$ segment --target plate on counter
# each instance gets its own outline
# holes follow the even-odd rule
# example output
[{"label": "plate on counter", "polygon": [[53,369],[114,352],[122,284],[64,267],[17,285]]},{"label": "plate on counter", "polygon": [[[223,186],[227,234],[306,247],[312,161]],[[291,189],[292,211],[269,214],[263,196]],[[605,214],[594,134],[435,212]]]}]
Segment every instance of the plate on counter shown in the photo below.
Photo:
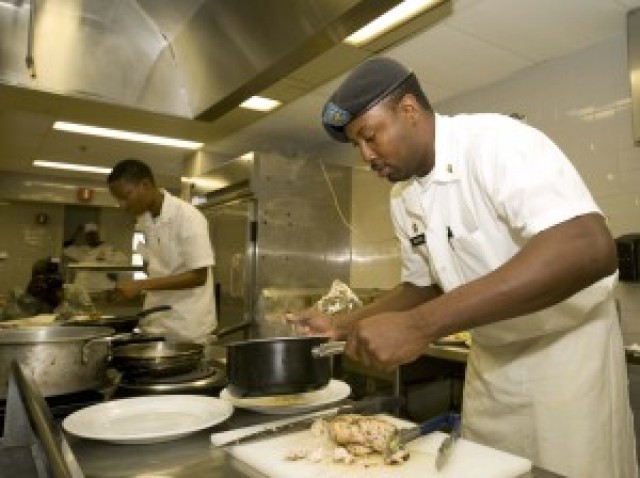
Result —
[{"label": "plate on counter", "polygon": [[87,407],[72,413],[63,420],[62,427],[69,433],[84,438],[105,441],[118,444],[148,444],[174,440],[218,424],[229,418],[233,412],[233,406],[227,401],[211,397],[195,395],[158,395],[114,400]]},{"label": "plate on counter", "polygon": [[225,401],[236,407],[267,414],[292,414],[310,411],[347,398],[351,392],[350,386],[346,383],[342,381],[332,379],[327,386],[321,389],[304,393],[262,397],[254,397],[240,398],[233,395],[226,388],[221,391],[220,398]]}]

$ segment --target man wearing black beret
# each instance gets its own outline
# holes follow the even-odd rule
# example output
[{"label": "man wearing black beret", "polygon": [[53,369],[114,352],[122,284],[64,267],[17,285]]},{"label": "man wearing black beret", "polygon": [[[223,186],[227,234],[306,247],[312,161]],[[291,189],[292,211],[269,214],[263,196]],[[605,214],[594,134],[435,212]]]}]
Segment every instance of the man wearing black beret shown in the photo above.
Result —
[{"label": "man wearing black beret", "polygon": [[353,70],[327,102],[322,113],[322,124],[332,139],[353,144],[375,173],[395,183],[391,196],[391,215],[401,250],[402,282],[370,305],[335,319],[308,310],[296,317],[301,329],[346,340],[346,354],[370,366],[386,370],[416,360],[433,341],[459,331],[470,330],[472,341],[467,364],[463,410],[463,433],[466,438],[531,459],[535,464],[570,478],[637,478],[633,424],[629,404],[625,358],[612,290],[618,277],[615,247],[603,215],[576,170],[558,147],[538,129],[499,114],[444,116],[434,112],[415,75],[402,65],[388,58],[373,58]]}]

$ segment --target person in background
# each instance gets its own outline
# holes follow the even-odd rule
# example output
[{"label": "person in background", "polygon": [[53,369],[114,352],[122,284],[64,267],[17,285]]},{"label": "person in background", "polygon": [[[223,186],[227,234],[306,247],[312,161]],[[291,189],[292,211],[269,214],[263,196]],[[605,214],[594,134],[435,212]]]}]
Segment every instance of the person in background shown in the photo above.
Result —
[{"label": "person in background", "polygon": [[[86,223],[75,230],[71,238],[64,242],[64,254],[67,264],[75,262],[80,263],[99,263],[119,265],[126,265],[131,262],[129,257],[101,239],[98,227],[95,223]],[[118,277],[117,273],[83,270],[77,270],[74,276],[73,283],[84,288],[91,295],[109,291],[113,289]],[[79,242],[80,236],[84,240]]]},{"label": "person in background", "polygon": [[217,325],[215,308],[212,269],[214,259],[207,222],[203,214],[192,205],[174,196],[156,185],[153,173],[145,163],[136,159],[125,159],[116,164],[107,180],[111,193],[126,210],[137,217],[136,230],[144,234],[144,243],[137,246],[147,267],[148,278],[117,282],[116,291],[122,298],[131,298],[145,293],[144,307],[149,308],[162,305],[171,305],[171,311],[154,313],[141,321],[139,326],[146,332],[163,334],[170,340],[206,343],[208,336]]},{"label": "person in background", "polygon": [[330,97],[323,110],[322,124],[332,138],[353,145],[378,176],[395,183],[391,193],[391,215],[401,250],[401,284],[358,311],[331,318],[316,311],[301,311],[294,317],[300,330],[346,340],[346,354],[373,368],[390,369],[417,359],[433,341],[457,332],[470,330],[472,341],[467,364],[463,403],[463,435],[468,439],[531,459],[534,464],[570,478],[634,478],[638,476],[624,352],[613,295],[617,263],[614,243],[603,216],[572,164],[549,138],[531,126],[497,113],[445,116],[434,112],[415,75],[395,60],[375,57],[356,68]]},{"label": "person in background", "polygon": [[38,260],[33,264],[30,279],[25,289],[17,289],[11,292],[9,301],[0,306],[0,320],[7,320],[31,317],[41,314],[52,314],[63,300],[63,281],[59,266],[59,258],[46,257]]}]

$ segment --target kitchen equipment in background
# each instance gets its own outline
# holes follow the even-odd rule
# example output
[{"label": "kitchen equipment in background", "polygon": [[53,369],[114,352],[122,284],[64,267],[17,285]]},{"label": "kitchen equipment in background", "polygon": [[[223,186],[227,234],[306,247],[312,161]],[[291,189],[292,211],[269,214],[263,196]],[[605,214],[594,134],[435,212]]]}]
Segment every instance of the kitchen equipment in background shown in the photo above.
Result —
[{"label": "kitchen equipment in background", "polygon": [[201,344],[189,343],[181,343],[157,341],[142,343],[131,343],[123,345],[114,346],[111,355],[111,365],[125,375],[133,376],[162,377],[185,373],[194,370],[202,361],[204,348]]},{"label": "kitchen equipment in background", "polygon": [[226,385],[226,380],[224,369],[207,361],[202,361],[194,370],[184,373],[161,377],[139,375],[135,376],[124,374],[120,379],[112,397],[119,398],[164,394],[199,394],[217,397]]},{"label": "kitchen equipment in background", "polygon": [[[290,157],[269,153],[257,153],[250,157],[243,156],[226,162],[201,175],[203,186],[197,185],[194,193],[206,196],[206,202],[198,206],[208,220],[212,244],[216,259],[214,274],[219,324],[223,328],[243,321],[254,321],[254,326],[248,332],[250,338],[282,336],[266,318],[267,314],[283,314],[290,310],[274,310],[269,307],[269,291],[300,289],[317,291],[316,301],[325,292],[328,284],[337,279],[347,283],[350,275],[351,242],[350,231],[345,227],[336,211],[335,201],[347,217],[350,210],[351,168],[332,165],[325,166],[336,196],[331,195],[318,161],[299,157]],[[223,185],[215,190],[202,189],[208,185]],[[216,164],[214,157],[210,164]]]},{"label": "kitchen equipment in background", "polygon": [[171,305],[163,305],[152,308],[145,309],[135,314],[118,316],[109,315],[105,315],[94,318],[88,317],[73,317],[61,324],[65,325],[90,326],[105,326],[113,328],[117,332],[132,332],[137,327],[140,320],[157,312],[165,311],[171,309]]},{"label": "kitchen equipment in background", "polygon": [[0,398],[6,398],[7,385],[11,364],[14,360],[20,363],[26,373],[33,378],[44,396],[59,395],[100,388],[108,381],[106,374],[109,343],[105,339],[114,334],[114,330],[108,327],[72,327],[46,326],[16,329],[0,330]]},{"label": "kitchen equipment in background", "polygon": [[226,368],[229,392],[238,398],[247,397],[268,396],[300,393],[320,389],[328,384],[332,373],[331,357],[315,357],[311,354],[313,348],[328,341],[327,337],[310,337],[288,337],[242,341],[226,344],[227,354]]},{"label": "kitchen equipment in background", "polygon": [[615,239],[617,252],[619,273],[619,278],[621,281],[636,282],[640,281],[640,234],[635,233],[621,236]]}]

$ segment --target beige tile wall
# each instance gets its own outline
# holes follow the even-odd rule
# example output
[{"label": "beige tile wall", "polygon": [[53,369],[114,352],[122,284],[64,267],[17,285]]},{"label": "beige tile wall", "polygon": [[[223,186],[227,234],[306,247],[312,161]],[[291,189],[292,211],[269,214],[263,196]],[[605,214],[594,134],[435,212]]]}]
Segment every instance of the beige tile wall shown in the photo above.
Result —
[{"label": "beige tile wall", "polygon": [[[528,123],[544,131],[566,152],[581,174],[607,217],[614,237],[631,232],[640,232],[640,147],[634,146],[632,140],[630,90],[627,66],[625,35],[621,34],[594,46],[522,71],[500,82],[434,106],[443,114],[482,112],[518,113],[524,115]],[[367,286],[388,285],[392,278],[397,278],[398,262],[385,254],[393,249],[388,241],[390,225],[382,219],[389,190],[371,181],[379,181],[369,172],[370,179],[365,179],[359,174],[354,174],[353,215],[355,225],[366,231],[366,239],[354,239],[354,257],[363,256],[372,250],[386,258],[372,267],[355,259],[352,271],[352,278],[355,283],[366,282]],[[618,289],[626,342],[640,342],[640,284],[621,284]]]}]

